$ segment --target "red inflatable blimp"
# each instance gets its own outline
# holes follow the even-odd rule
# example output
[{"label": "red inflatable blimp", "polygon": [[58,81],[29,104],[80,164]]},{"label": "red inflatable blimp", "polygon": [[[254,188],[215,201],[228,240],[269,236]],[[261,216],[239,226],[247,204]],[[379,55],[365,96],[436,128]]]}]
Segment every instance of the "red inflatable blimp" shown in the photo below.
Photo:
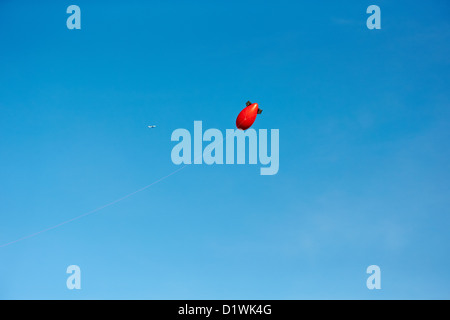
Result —
[{"label": "red inflatable blimp", "polygon": [[238,129],[242,130],[246,130],[252,126],[256,118],[257,114],[261,114],[262,110],[260,109],[259,108],[257,103],[252,103],[249,101],[247,101],[246,106],[239,114],[236,120],[236,125]]}]

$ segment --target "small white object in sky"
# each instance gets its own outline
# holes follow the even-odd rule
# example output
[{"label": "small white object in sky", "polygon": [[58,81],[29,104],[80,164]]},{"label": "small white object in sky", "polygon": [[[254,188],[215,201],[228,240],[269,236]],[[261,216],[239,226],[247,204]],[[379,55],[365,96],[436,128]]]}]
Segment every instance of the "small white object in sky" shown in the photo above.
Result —
[{"label": "small white object in sky", "polygon": [[155,125],[149,125],[148,128],[155,128],[157,126]]}]

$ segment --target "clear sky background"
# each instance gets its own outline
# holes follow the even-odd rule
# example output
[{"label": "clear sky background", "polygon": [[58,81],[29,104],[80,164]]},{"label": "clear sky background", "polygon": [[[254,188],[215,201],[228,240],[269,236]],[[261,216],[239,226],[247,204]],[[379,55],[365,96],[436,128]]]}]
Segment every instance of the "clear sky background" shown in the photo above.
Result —
[{"label": "clear sky background", "polygon": [[[90,211],[137,190],[180,168],[171,162],[171,133],[179,127],[193,131],[194,120],[203,120],[203,128],[231,129],[246,101],[258,102],[263,111],[253,128],[280,129],[280,169],[276,176],[260,176],[260,165],[192,165],[137,194],[93,214],[34,237],[0,248],[0,299],[450,299],[450,168],[449,164],[450,114],[450,5],[448,1],[73,1],[1,1],[0,6],[0,245],[34,233]],[[81,290],[66,289],[66,268],[73,263],[81,268]],[[366,268],[373,263],[381,268],[381,290],[366,289]],[[73,3],[81,7],[81,30],[66,29],[67,7]],[[381,30],[366,29],[367,7],[373,3],[381,7]]]}]

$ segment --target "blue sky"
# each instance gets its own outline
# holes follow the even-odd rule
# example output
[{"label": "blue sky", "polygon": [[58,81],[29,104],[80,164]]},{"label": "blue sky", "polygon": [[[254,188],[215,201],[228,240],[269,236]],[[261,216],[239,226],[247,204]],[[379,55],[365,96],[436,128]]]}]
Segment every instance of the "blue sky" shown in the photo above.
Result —
[{"label": "blue sky", "polygon": [[[192,165],[141,192],[89,216],[0,249],[0,299],[450,299],[450,214],[449,126],[450,40],[449,5],[447,1],[181,1],[45,1],[0,1],[0,245],[45,229],[112,202],[155,181],[179,168],[171,162],[171,133],[179,127],[193,131],[194,120],[203,120],[203,128],[234,129],[236,116],[248,100],[258,103],[263,111],[254,124],[255,129],[280,129],[280,169],[276,176],[260,176],[259,165]],[[372,263],[381,267],[381,290],[367,290],[365,269]],[[66,267],[73,264],[81,267],[82,290],[66,289]],[[366,29],[366,8],[373,3],[381,7],[381,30]],[[81,30],[66,29],[67,7],[73,3],[81,7]]]}]

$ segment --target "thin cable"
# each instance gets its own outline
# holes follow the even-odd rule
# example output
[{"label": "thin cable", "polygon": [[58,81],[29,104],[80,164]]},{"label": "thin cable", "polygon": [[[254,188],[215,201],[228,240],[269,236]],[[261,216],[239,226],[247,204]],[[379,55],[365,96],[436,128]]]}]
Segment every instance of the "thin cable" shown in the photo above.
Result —
[{"label": "thin cable", "polygon": [[2,245],[0,245],[0,248],[5,247],[23,240],[25,240],[46,232],[52,230],[61,226],[79,219],[99,211],[103,209],[119,202],[131,196],[143,191],[148,188],[160,182],[185,168],[188,165],[184,165],[184,166],[163,177],[144,187],[122,197],[102,206],[78,216],[65,221],[53,226],[37,232]]}]

